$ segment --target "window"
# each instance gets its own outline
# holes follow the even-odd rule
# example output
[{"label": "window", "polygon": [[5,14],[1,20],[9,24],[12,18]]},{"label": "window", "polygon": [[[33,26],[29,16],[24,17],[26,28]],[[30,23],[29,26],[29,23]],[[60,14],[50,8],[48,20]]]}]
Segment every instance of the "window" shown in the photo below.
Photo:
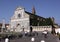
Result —
[{"label": "window", "polygon": [[17,27],[21,25],[19,24],[17,24]]},{"label": "window", "polygon": [[22,15],[18,14],[18,18],[22,17],[20,16]]}]

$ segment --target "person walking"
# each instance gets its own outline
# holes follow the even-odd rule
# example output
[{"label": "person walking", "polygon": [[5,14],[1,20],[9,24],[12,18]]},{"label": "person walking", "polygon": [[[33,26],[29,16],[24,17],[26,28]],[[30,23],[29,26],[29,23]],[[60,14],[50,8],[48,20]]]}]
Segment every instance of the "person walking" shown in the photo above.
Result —
[{"label": "person walking", "polygon": [[5,42],[9,42],[9,39],[7,38],[5,38]]}]

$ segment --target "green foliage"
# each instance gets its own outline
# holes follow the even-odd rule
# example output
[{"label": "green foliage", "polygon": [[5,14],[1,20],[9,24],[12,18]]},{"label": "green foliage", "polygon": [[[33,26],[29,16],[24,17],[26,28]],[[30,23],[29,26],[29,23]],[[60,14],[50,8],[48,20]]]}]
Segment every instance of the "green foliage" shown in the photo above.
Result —
[{"label": "green foliage", "polygon": [[49,25],[53,25],[53,23],[51,19],[52,18],[47,18],[46,20],[46,24]]},{"label": "green foliage", "polygon": [[19,38],[23,36],[21,33],[17,32],[10,32],[6,33],[2,33],[0,34],[0,38],[12,37],[13,38]]},{"label": "green foliage", "polygon": [[53,25],[53,20],[52,22],[51,18],[46,18],[40,17],[38,21],[38,17],[36,16],[30,16],[34,18],[30,18],[30,25],[34,26],[38,26],[38,22],[40,27],[41,26]]},{"label": "green foliage", "polygon": [[8,35],[4,34],[0,34],[0,38],[4,38],[3,39]]}]

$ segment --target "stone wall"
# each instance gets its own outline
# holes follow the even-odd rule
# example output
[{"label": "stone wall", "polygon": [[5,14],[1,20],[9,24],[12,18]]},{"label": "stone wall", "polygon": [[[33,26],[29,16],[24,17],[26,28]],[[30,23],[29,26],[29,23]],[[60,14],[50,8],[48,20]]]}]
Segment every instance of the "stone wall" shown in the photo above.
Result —
[{"label": "stone wall", "polygon": [[52,26],[32,26],[34,32],[35,31],[41,31],[48,30],[50,33],[52,30]]}]

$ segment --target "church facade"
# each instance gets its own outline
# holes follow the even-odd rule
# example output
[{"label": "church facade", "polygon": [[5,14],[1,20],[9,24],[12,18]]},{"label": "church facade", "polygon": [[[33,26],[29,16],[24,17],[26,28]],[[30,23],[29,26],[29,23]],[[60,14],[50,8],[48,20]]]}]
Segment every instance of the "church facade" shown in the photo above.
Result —
[{"label": "church facade", "polygon": [[25,14],[25,9],[22,7],[18,7],[18,9],[17,7],[14,13],[14,14],[11,19],[10,24],[11,31],[17,31],[18,32],[24,30],[22,29],[26,30],[25,29],[29,30],[29,25],[30,27],[29,23],[30,21],[29,20],[29,16],[26,12]]},{"label": "church facade", "polygon": [[[14,14],[11,18],[10,23],[10,31],[14,31],[18,32],[23,31],[29,31],[31,26],[52,26],[53,22],[52,24],[52,19],[50,18],[46,18],[36,15],[36,12],[34,6],[32,9],[32,13],[25,11],[25,8],[21,7],[17,7],[15,11],[14,10]],[[51,29],[52,29],[52,28],[51,27]]]}]

